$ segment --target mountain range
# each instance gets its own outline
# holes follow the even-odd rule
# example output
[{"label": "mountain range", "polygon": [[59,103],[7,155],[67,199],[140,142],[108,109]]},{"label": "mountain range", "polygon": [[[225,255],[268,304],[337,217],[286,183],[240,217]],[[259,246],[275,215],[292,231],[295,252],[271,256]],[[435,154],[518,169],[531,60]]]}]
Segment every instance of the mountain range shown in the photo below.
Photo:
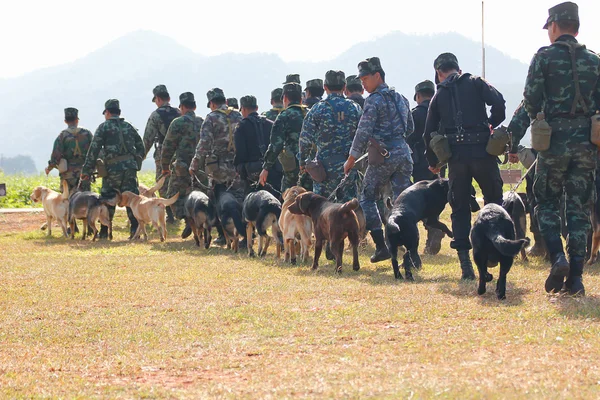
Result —
[{"label": "mountain range", "polygon": [[[212,87],[222,87],[227,97],[239,97],[251,93],[258,98],[260,110],[268,110],[270,90],[281,85],[287,73],[300,73],[303,82],[315,78],[322,78],[328,69],[342,69],[347,75],[356,74],[357,63],[368,57],[379,56],[386,73],[386,81],[412,101],[415,84],[425,79],[434,79],[433,61],[438,54],[449,51],[456,54],[463,71],[479,75],[481,71],[481,44],[454,33],[419,36],[395,32],[374,40],[357,44],[331,60],[315,62],[284,62],[278,55],[266,53],[236,54],[231,53],[208,57],[196,53],[166,36],[150,31],[137,31],[117,39],[104,47],[74,62],[29,73],[16,78],[0,80],[0,94],[6,104],[0,109],[0,153],[6,157],[21,154],[32,156],[39,170],[44,168],[51,152],[53,141],[64,126],[62,109],[72,106],[80,109],[80,125],[93,131],[103,120],[102,112],[105,100],[115,97],[121,101],[122,115],[136,126],[142,135],[148,117],[155,107],[151,100],[153,87],[160,83],[167,85],[175,106],[180,93],[191,90],[196,96],[199,115],[204,115],[209,111],[205,106],[205,93]],[[528,66],[494,48],[486,48],[486,79],[502,92],[507,102],[507,116],[510,116],[522,98],[522,91]],[[309,51],[309,41],[304,41],[297,51]]]}]

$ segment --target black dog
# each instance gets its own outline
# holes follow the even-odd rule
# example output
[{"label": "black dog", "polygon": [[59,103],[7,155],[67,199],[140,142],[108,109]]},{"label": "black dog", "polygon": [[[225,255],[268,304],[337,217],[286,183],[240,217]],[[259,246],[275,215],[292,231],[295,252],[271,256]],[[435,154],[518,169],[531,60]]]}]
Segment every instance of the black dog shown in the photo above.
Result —
[{"label": "black dog", "polygon": [[228,192],[225,186],[217,183],[214,190],[214,194],[216,201],[216,210],[218,219],[226,239],[228,249],[232,248],[237,254],[239,247],[239,237],[245,237],[246,224],[243,222],[242,215],[242,206],[240,203],[232,193]]},{"label": "black dog", "polygon": [[93,242],[98,236],[98,231],[95,224],[96,220],[100,220],[102,225],[108,226],[108,238],[112,241],[112,222],[109,215],[108,206],[116,206],[118,200],[118,196],[112,199],[101,198],[99,194],[89,191],[77,192],[72,194],[69,200],[69,204],[68,221],[70,225],[70,231],[71,239],[74,239],[76,229],[76,220],[79,219],[83,220],[83,230],[81,239],[85,241],[87,227],[93,230]]},{"label": "black dog", "polygon": [[422,181],[414,184],[401,193],[392,206],[391,199],[387,198],[387,207],[392,210],[386,222],[386,238],[392,257],[392,263],[395,279],[402,279],[397,259],[399,246],[404,246],[407,250],[404,256],[403,265],[408,280],[414,280],[411,270],[413,263],[416,269],[421,269],[421,261],[418,251],[419,239],[418,222],[423,221],[426,227],[435,228],[452,237],[452,233],[446,225],[439,221],[439,216],[444,209],[448,201],[449,184],[447,179],[440,179],[430,181]]},{"label": "black dog", "polygon": [[209,249],[212,238],[211,233],[212,228],[215,224],[216,218],[216,213],[214,204],[206,194],[198,190],[195,190],[186,196],[184,207],[184,214],[187,226],[191,228],[194,235],[194,239],[197,246],[200,246],[200,238],[202,237],[204,241],[204,245],[205,249]]},{"label": "black dog", "polygon": [[265,256],[270,243],[271,238],[267,233],[267,229],[271,228],[274,237],[276,241],[277,253],[277,259],[281,254],[281,249],[283,242],[283,238],[279,228],[278,221],[281,214],[281,202],[272,194],[264,190],[260,190],[248,194],[244,201],[242,215],[243,219],[247,224],[246,229],[247,247],[249,256],[254,256],[253,243],[253,234],[255,226],[259,237],[259,242],[258,253],[260,257]]},{"label": "black dog", "polygon": [[514,258],[529,242],[528,238],[515,240],[515,226],[509,214],[501,207],[495,204],[488,204],[480,212],[471,230],[471,240],[473,248],[473,256],[479,272],[479,281],[478,294],[483,295],[486,291],[486,282],[494,278],[487,271],[489,267],[493,267],[500,263],[500,275],[498,279],[496,291],[498,299],[502,300],[506,298],[506,277],[512,266]]},{"label": "black dog", "polygon": [[[518,239],[525,239],[527,230],[527,209],[521,195],[511,191],[504,194],[502,207],[507,211],[515,225],[516,237]],[[522,261],[528,261],[525,249],[524,247],[521,251],[521,257]]]}]

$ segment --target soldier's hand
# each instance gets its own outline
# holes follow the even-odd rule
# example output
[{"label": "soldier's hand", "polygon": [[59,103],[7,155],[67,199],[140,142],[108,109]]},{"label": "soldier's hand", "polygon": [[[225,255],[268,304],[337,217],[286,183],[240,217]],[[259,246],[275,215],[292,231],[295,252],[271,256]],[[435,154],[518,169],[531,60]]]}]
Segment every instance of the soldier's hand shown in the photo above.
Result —
[{"label": "soldier's hand", "polygon": [[429,166],[428,168],[433,174],[438,175],[440,172],[441,168]]},{"label": "soldier's hand", "polygon": [[302,174],[304,174],[306,170],[305,165],[300,165],[299,167],[301,175]]},{"label": "soldier's hand", "polygon": [[263,169],[260,174],[259,179],[259,184],[262,186],[264,186],[266,183],[268,176],[269,172],[267,170]]},{"label": "soldier's hand", "polygon": [[344,164],[344,173],[345,175],[349,175],[350,172],[355,165],[355,159],[353,156],[349,156],[347,160]]},{"label": "soldier's hand", "polygon": [[515,164],[520,162],[518,155],[515,153],[509,153],[509,162]]},{"label": "soldier's hand", "polygon": [[90,180],[90,176],[86,175],[81,174],[83,175],[80,176],[80,181],[88,181]]},{"label": "soldier's hand", "polygon": [[198,159],[194,157],[191,162],[190,164],[189,171],[190,175],[194,175],[196,171],[198,168],[199,161]]},{"label": "soldier's hand", "polygon": [[171,171],[169,170],[163,170],[161,174],[164,177],[170,176],[171,175]]}]

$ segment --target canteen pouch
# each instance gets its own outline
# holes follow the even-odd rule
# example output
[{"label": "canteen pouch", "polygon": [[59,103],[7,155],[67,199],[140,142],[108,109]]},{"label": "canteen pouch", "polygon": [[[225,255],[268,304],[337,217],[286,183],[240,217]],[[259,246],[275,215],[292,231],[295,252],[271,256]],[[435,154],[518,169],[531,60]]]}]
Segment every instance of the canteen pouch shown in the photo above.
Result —
[{"label": "canteen pouch", "polygon": [[437,133],[434,136],[432,133],[432,137],[429,145],[438,159],[439,163],[438,165],[442,165],[447,164],[450,159],[452,154],[447,136]]},{"label": "canteen pouch", "polygon": [[188,177],[189,175],[189,169],[187,164],[181,161],[174,161],[172,165],[174,169],[176,176],[181,177]]},{"label": "canteen pouch", "polygon": [[546,151],[550,148],[551,140],[552,128],[545,119],[544,113],[538,113],[537,118],[532,122],[531,127],[531,138],[532,148],[539,152]]},{"label": "canteen pouch", "polygon": [[103,178],[107,176],[108,174],[104,160],[100,159],[97,159],[96,163],[96,167],[97,175],[99,178]]},{"label": "canteen pouch", "polygon": [[368,157],[368,161],[369,165],[377,166],[385,163],[385,159],[389,157],[388,151],[382,148],[380,144],[373,138],[369,138],[369,144],[367,150]]},{"label": "canteen pouch", "polygon": [[493,156],[500,156],[506,152],[506,148],[510,140],[510,136],[505,126],[501,126],[500,128],[494,129],[487,143],[486,148],[487,153]]},{"label": "canteen pouch", "polygon": [[520,149],[519,149],[517,154],[520,162],[527,169],[529,169],[536,159],[536,156],[531,149],[524,147]]},{"label": "canteen pouch", "polygon": [[278,158],[282,166],[284,172],[291,172],[296,170],[297,166],[296,159],[295,155],[285,149],[280,153],[280,154]]},{"label": "canteen pouch", "polygon": [[306,172],[310,175],[315,182],[320,183],[326,180],[327,176],[326,170],[325,170],[324,166],[320,160],[317,159],[307,162],[305,168]]},{"label": "canteen pouch", "polygon": [[64,173],[68,171],[68,164],[66,159],[62,158],[58,164],[57,168],[60,174]]},{"label": "canteen pouch", "polygon": [[590,141],[597,146],[600,147],[600,114],[595,114],[595,115],[591,117],[591,130]]},{"label": "canteen pouch", "polygon": [[213,176],[215,172],[217,172],[219,168],[219,160],[218,156],[214,154],[211,154],[205,157],[205,173],[211,176]]}]

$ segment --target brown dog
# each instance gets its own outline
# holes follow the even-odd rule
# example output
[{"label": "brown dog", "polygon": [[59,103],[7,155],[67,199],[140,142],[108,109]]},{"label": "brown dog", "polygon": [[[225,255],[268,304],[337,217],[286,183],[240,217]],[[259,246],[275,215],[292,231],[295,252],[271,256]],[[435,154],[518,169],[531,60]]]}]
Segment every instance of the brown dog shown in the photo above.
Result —
[{"label": "brown dog", "polygon": [[120,194],[118,205],[122,207],[130,207],[135,217],[139,222],[138,227],[132,239],[133,240],[138,239],[143,233],[145,241],[147,239],[146,224],[151,223],[159,232],[161,242],[166,240],[167,234],[165,212],[165,207],[170,206],[178,199],[179,193],[169,199],[155,198],[149,198],[135,194],[129,191],[126,191]]},{"label": "brown dog", "polygon": [[163,187],[166,177],[164,176],[157,181],[153,187],[149,188],[143,184],[139,184],[138,189],[139,191],[139,195],[149,198],[153,198],[156,197],[156,192],[160,190]]},{"label": "brown dog", "polygon": [[45,212],[47,221],[45,226],[48,231],[47,236],[51,236],[52,220],[56,219],[61,227],[64,237],[68,237],[67,230],[67,216],[69,207],[69,203],[68,199],[69,195],[69,189],[66,180],[62,180],[63,193],[58,193],[48,188],[41,186],[36,187],[33,191],[30,197],[33,202],[41,202]]},{"label": "brown dog", "polygon": [[354,210],[359,207],[358,199],[354,199],[344,204],[340,204],[329,202],[325,197],[317,195],[311,192],[307,192],[297,196],[295,202],[287,209],[294,214],[300,214],[310,216],[313,222],[316,241],[315,242],[315,253],[313,265],[313,269],[318,268],[318,262],[321,254],[324,241],[329,241],[332,252],[336,260],[336,271],[341,274],[342,266],[342,259],[344,248],[344,241],[347,237],[352,245],[353,259],[353,269],[356,271],[360,269],[358,255],[359,233],[359,224]]},{"label": "brown dog", "polygon": [[301,262],[307,262],[309,255],[309,250],[311,246],[311,240],[313,229],[313,223],[309,216],[293,214],[289,211],[289,207],[295,204],[296,199],[300,194],[308,192],[303,187],[295,186],[286,190],[283,195],[284,202],[278,224],[283,236],[285,261],[294,264],[296,263],[296,249],[295,242],[299,237],[301,246]]}]

